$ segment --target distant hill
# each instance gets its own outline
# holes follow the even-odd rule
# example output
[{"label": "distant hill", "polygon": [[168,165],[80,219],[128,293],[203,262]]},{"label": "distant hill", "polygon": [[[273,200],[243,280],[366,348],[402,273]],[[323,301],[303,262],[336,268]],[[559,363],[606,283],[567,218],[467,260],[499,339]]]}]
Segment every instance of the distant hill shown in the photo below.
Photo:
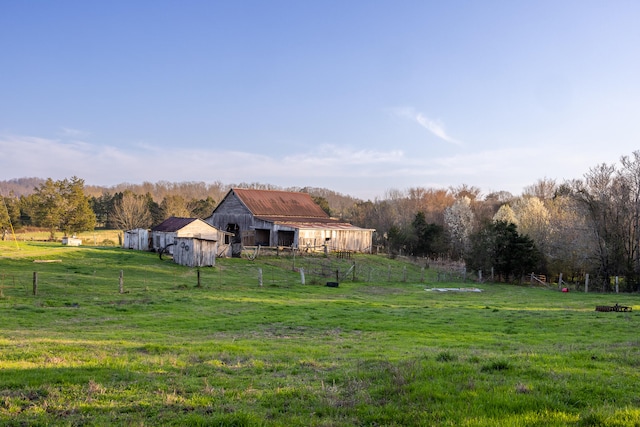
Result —
[{"label": "distant hill", "polygon": [[[159,203],[165,197],[169,195],[180,195],[188,200],[195,199],[205,199],[210,196],[218,203],[230,189],[235,187],[306,192],[315,197],[321,197],[328,201],[333,216],[344,218],[348,215],[349,209],[360,200],[351,196],[342,194],[325,188],[309,187],[295,187],[283,188],[269,184],[253,183],[224,184],[218,181],[213,183],[195,182],[174,182],[160,181],[155,183],[147,182],[139,184],[123,183],[112,186],[85,185],[85,193],[90,196],[99,197],[105,194],[114,194],[128,190],[138,194],[150,194],[153,199]],[[36,188],[46,181],[46,179],[34,177],[24,177],[0,181],[0,196],[27,196],[33,193]]]},{"label": "distant hill", "polygon": [[0,181],[0,196],[5,196],[13,195],[18,197],[22,196],[26,196],[33,193],[34,189],[46,181],[45,179],[33,177],[25,177],[23,178],[18,178],[2,181]]}]

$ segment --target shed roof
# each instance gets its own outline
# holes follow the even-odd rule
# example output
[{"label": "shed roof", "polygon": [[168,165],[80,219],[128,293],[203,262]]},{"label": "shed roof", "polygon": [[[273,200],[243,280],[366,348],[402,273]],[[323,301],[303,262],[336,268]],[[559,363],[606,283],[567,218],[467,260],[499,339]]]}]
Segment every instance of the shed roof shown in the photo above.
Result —
[{"label": "shed roof", "polygon": [[279,217],[285,217],[324,218],[329,219],[329,215],[317,204],[313,200],[309,194],[304,193],[275,190],[237,189],[231,189],[246,207],[251,211],[254,216]]},{"label": "shed roof", "polygon": [[168,232],[174,232],[179,230],[183,228],[189,224],[197,220],[197,218],[170,217],[161,223],[151,229],[153,231]]}]

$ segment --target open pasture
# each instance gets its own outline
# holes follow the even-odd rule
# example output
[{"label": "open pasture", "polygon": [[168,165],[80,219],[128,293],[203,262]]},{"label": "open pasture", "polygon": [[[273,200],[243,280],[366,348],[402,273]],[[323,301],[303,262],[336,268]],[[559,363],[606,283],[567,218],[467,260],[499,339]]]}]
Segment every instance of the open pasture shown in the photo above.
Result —
[{"label": "open pasture", "polygon": [[[640,296],[552,291],[511,285],[434,282],[435,272],[428,271],[424,282],[343,281],[337,289],[314,284],[300,285],[300,275],[291,268],[279,268],[263,260],[219,259],[215,268],[200,269],[201,287],[196,287],[196,270],[161,261],[156,254],[111,248],[63,247],[58,244],[33,242],[0,242],[0,425],[119,425],[340,426],[344,425],[589,426],[631,426],[640,424],[640,338]],[[632,313],[595,312],[595,305],[632,305]],[[427,287],[480,287],[484,292],[432,292]],[[358,258],[358,263],[387,265],[398,261],[373,256]],[[255,276],[259,267],[264,273],[266,279],[260,287]],[[38,276],[37,295],[33,295],[33,272]],[[124,279],[123,293],[119,292],[120,270]]]}]

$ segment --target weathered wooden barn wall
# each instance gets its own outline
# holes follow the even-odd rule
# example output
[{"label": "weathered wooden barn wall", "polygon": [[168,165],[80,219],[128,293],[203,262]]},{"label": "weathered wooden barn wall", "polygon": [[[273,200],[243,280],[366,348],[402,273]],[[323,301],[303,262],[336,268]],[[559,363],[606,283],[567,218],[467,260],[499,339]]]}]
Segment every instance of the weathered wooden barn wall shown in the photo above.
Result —
[{"label": "weathered wooden barn wall", "polygon": [[306,229],[300,228],[298,232],[299,249],[312,248],[318,249],[326,243],[329,251],[343,251],[366,252],[370,253],[372,248],[372,236],[373,230],[354,228],[352,229]]},{"label": "weathered wooden barn wall", "polygon": [[169,245],[174,242],[177,232],[168,232],[152,231],[152,247],[154,251],[166,250],[164,249],[167,248],[169,253],[172,253],[172,249]]},{"label": "weathered wooden barn wall", "polygon": [[[216,209],[215,214],[205,220],[206,222],[220,230],[235,233],[235,241],[239,242],[242,237],[242,233],[252,229],[254,224],[254,218],[252,214],[244,204],[239,199],[235,193],[231,192],[225,198]],[[233,224],[237,225],[238,229],[228,229],[228,224]]]},{"label": "weathered wooden barn wall", "polygon": [[137,250],[150,250],[149,230],[140,228],[134,229],[125,231],[124,235],[123,248]]},{"label": "weathered wooden barn wall", "polygon": [[215,260],[218,249],[218,245],[216,241],[209,240],[192,237],[176,237],[174,243],[173,259],[175,263],[190,267],[198,267],[215,266]]},{"label": "weathered wooden barn wall", "polygon": [[295,245],[295,236],[296,228],[288,225],[284,225],[277,223],[257,219],[255,220],[256,234],[263,236],[262,241],[268,240],[268,245],[273,247],[278,246],[288,246]]}]

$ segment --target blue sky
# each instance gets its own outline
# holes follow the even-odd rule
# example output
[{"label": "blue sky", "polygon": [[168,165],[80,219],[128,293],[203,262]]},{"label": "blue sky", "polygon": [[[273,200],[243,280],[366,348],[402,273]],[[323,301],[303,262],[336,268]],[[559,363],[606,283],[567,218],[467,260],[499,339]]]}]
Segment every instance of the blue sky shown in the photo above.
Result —
[{"label": "blue sky", "polygon": [[0,1],[0,180],[32,176],[59,179],[76,175],[95,185],[165,181],[258,182],[284,186],[317,186],[363,198],[383,197],[387,190],[420,187],[446,188],[463,184],[477,186],[485,193],[504,190],[517,194],[540,178],[577,179],[598,163],[612,163],[640,148],[640,1],[241,1]]}]

